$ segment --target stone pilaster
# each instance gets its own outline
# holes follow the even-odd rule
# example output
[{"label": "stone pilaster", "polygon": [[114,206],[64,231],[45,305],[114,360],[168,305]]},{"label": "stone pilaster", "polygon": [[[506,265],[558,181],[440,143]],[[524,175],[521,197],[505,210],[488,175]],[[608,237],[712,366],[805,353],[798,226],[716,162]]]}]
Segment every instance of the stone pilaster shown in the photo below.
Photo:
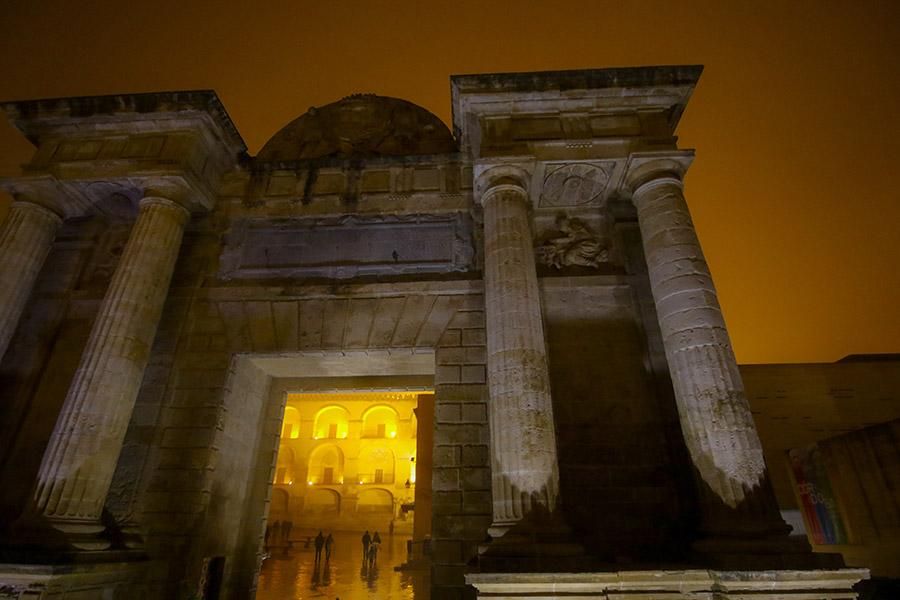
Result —
[{"label": "stone pilaster", "polygon": [[33,202],[17,200],[12,205],[0,236],[0,279],[3,283],[0,287],[0,359],[4,355],[21,316],[38,275],[51,247],[62,219],[51,210]]},{"label": "stone pilaster", "polygon": [[787,529],[780,517],[768,479],[762,450],[712,279],[685,201],[680,173],[662,169],[643,178],[633,187],[633,199],[637,211],[651,286],[672,381],[683,434],[700,486],[701,527],[705,535],[713,537],[774,536],[787,533]]},{"label": "stone pilaster", "polygon": [[489,181],[480,198],[484,208],[484,275],[487,341],[487,369],[490,398],[489,412],[491,427],[493,508],[492,536],[501,535],[537,509],[551,513],[556,509],[559,487],[556,440],[540,300],[529,214],[529,197],[523,185],[508,179]]},{"label": "stone pilaster", "polygon": [[101,537],[100,517],[152,345],[189,214],[180,204],[164,198],[147,196],[141,203],[139,214],[102,304],[41,464],[34,496],[35,509],[56,529],[65,533],[69,544],[80,549],[102,549],[108,545]]}]

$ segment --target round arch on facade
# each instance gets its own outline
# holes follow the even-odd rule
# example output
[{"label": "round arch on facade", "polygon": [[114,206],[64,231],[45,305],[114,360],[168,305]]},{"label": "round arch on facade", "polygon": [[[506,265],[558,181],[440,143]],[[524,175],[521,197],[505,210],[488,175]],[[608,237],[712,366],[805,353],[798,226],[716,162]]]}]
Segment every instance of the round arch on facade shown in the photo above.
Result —
[{"label": "round arch on facade", "polygon": [[396,409],[388,405],[382,404],[378,404],[367,409],[363,414],[362,438],[396,438],[398,431],[399,419],[399,415]]},{"label": "round arch on facade", "polygon": [[316,488],[308,491],[305,498],[304,506],[304,510],[316,513],[339,513],[342,499],[338,491],[328,488]]},{"label": "round arch on facade", "polygon": [[310,454],[307,478],[307,485],[335,485],[343,483],[344,473],[344,455],[341,449],[335,444],[325,444],[314,449]]},{"label": "round arch on facade", "polygon": [[295,407],[289,405],[285,407],[282,429],[282,439],[296,439],[300,436],[301,416],[300,411]]},{"label": "round arch on facade", "polygon": [[314,418],[313,435],[313,439],[346,439],[349,434],[350,411],[343,406],[336,404],[321,407],[316,413]]},{"label": "round arch on facade", "polygon": [[393,495],[389,490],[382,488],[369,488],[360,492],[357,504],[357,513],[391,513],[393,510],[394,499]]},{"label": "round arch on facade", "polygon": [[360,485],[371,484],[394,484],[396,460],[394,453],[391,449],[380,445],[366,445],[361,449],[358,462],[359,480]]}]

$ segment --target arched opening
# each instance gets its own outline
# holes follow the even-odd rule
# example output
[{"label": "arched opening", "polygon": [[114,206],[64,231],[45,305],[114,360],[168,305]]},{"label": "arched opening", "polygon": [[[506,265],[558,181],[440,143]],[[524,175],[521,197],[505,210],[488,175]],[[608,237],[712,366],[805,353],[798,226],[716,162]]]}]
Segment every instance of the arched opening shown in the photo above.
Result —
[{"label": "arched opening", "polygon": [[285,408],[284,419],[282,429],[282,439],[297,439],[300,434],[301,419],[299,410],[292,406],[288,406]]},{"label": "arched opening", "polygon": [[287,446],[282,446],[279,450],[274,479],[273,483],[276,485],[293,485],[293,481],[295,476],[295,459],[293,449]]},{"label": "arched opening", "polygon": [[380,513],[385,514],[391,514],[393,511],[394,497],[388,490],[379,488],[374,488],[365,490],[360,493],[357,508],[357,512],[364,514]]},{"label": "arched opening", "polygon": [[382,405],[369,408],[363,416],[363,438],[396,438],[398,434],[398,414],[396,410],[390,406]]},{"label": "arched opening", "polygon": [[307,485],[338,485],[343,484],[344,476],[344,454],[338,446],[331,444],[320,446],[314,450],[310,456],[307,477]]},{"label": "arched opening", "polygon": [[339,493],[335,490],[324,488],[318,488],[312,490],[307,494],[304,509],[319,516],[326,514],[338,514],[340,511],[341,498]]},{"label": "arched opening", "polygon": [[380,485],[394,483],[395,465],[395,456],[391,449],[381,444],[367,445],[361,450],[359,460],[359,473],[358,480],[360,485],[373,484]]},{"label": "arched opening", "polygon": [[333,405],[320,409],[316,415],[313,430],[313,439],[345,439],[348,437],[350,416],[349,411],[341,406]]}]

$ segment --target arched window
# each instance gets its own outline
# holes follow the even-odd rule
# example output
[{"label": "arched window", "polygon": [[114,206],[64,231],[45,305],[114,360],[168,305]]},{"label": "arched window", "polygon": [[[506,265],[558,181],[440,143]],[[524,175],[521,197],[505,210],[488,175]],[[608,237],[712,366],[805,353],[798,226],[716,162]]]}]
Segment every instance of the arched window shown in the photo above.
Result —
[{"label": "arched window", "polygon": [[370,446],[362,449],[359,458],[358,468],[359,470],[359,484],[391,484],[394,482],[395,460],[394,454],[390,449],[379,446]]},{"label": "arched window", "polygon": [[348,437],[349,423],[349,413],[344,407],[334,405],[322,408],[316,415],[313,431],[313,435],[314,439],[344,439]]},{"label": "arched window", "polygon": [[357,506],[357,512],[364,513],[386,513],[390,514],[393,510],[393,496],[389,491],[382,489],[366,489],[359,494]]},{"label": "arched window", "polygon": [[291,406],[287,406],[285,409],[282,431],[282,439],[295,439],[299,437],[300,431],[300,424],[301,420],[299,411],[295,408]]},{"label": "arched window", "polygon": [[340,512],[340,494],[332,489],[311,489],[304,500],[304,509],[311,512],[322,513],[336,513]]},{"label": "arched window", "polygon": [[307,485],[335,485],[343,483],[344,463],[344,459],[342,451],[337,446],[328,444],[321,446],[315,449],[310,456],[309,469],[307,479]]},{"label": "arched window", "polygon": [[277,458],[274,482],[276,484],[292,485],[293,481],[295,468],[294,461],[294,454],[292,449],[282,445],[279,449]]},{"label": "arched window", "polygon": [[289,516],[289,495],[287,491],[283,489],[274,489],[272,490],[268,520],[270,523]]},{"label": "arched window", "polygon": [[392,407],[382,405],[372,407],[365,412],[363,416],[363,432],[362,436],[366,438],[396,438],[398,429],[398,417],[397,413]]}]

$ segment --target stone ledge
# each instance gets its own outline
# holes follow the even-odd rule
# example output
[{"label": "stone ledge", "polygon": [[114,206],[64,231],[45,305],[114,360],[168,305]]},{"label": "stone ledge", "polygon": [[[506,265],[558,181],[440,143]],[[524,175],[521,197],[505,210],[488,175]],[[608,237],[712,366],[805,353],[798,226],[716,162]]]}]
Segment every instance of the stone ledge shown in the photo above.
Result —
[{"label": "stone ledge", "polygon": [[158,562],[146,561],[134,562],[107,562],[76,564],[50,565],[0,564],[0,592],[7,594],[1,597],[41,600],[45,598],[74,597],[83,598],[87,600],[129,596],[137,598],[146,597],[141,593],[151,574],[162,572],[164,565]]},{"label": "stone ledge", "polygon": [[853,600],[858,596],[851,586],[869,577],[868,569],[839,569],[833,570],[799,571],[790,570],[768,571],[723,571],[701,570],[665,571],[632,571],[589,573],[483,573],[466,575],[466,582],[476,588],[479,597],[492,598],[541,598],[573,597],[584,598],[663,600],[689,599],[742,600],[752,598],[756,600]]}]

